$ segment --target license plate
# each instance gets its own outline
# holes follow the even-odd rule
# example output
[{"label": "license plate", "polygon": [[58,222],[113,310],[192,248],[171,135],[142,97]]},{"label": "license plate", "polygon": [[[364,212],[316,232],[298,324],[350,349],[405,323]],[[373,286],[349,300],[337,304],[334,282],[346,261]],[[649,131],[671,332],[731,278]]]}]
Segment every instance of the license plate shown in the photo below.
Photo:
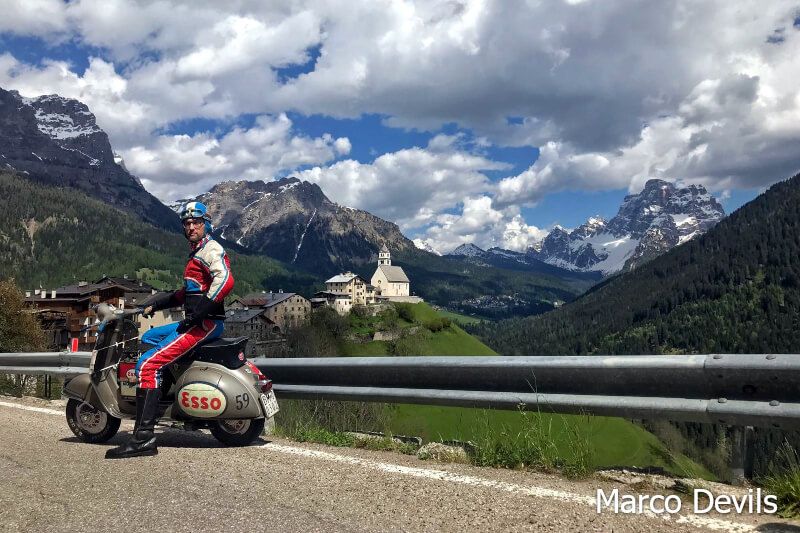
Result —
[{"label": "license plate", "polygon": [[264,409],[266,418],[270,418],[274,416],[279,410],[278,404],[275,395],[273,391],[270,391],[266,394],[261,394],[260,397],[261,402]]}]

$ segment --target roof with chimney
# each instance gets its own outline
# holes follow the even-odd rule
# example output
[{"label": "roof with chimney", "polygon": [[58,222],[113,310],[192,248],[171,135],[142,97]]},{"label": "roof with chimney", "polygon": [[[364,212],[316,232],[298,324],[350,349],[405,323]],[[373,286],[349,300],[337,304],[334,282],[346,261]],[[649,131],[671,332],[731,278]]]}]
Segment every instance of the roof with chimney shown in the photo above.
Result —
[{"label": "roof with chimney", "polygon": [[107,283],[118,285],[125,287],[128,292],[151,292],[154,288],[153,286],[138,278],[116,277],[105,276],[95,281],[92,284],[100,284]]},{"label": "roof with chimney", "polygon": [[[30,291],[32,294],[24,299],[25,302],[33,303],[40,302],[58,300],[67,300],[80,301],[88,299],[92,295],[104,290],[112,289],[116,288],[126,292],[126,287],[110,281],[106,281],[102,283],[93,283],[81,282],[78,284],[64,286],[52,289],[41,289],[38,295],[34,291]],[[57,297],[51,297],[54,290]]]},{"label": "roof with chimney", "polygon": [[348,283],[355,278],[358,278],[367,285],[369,282],[359,275],[349,272],[343,274],[339,274],[325,281],[325,283]]},{"label": "roof with chimney", "polygon": [[262,307],[255,307],[257,308],[239,309],[228,310],[226,313],[225,323],[246,323],[259,316],[264,320],[272,324],[275,322],[264,315],[265,309]]},{"label": "roof with chimney", "polygon": [[296,293],[290,292],[280,292],[276,293],[270,292],[264,292],[260,293],[252,293],[238,299],[239,303],[248,307],[257,307],[268,308],[280,303],[296,295]]}]

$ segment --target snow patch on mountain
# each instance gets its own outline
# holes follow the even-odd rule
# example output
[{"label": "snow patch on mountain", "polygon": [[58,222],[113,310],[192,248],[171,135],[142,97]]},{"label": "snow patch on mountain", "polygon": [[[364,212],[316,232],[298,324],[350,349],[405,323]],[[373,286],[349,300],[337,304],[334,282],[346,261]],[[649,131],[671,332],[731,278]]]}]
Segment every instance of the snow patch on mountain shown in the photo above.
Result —
[{"label": "snow patch on mountain", "polygon": [[641,193],[626,196],[616,216],[608,222],[598,216],[590,218],[586,223],[571,231],[557,226],[541,241],[529,247],[527,254],[552,265],[575,271],[599,271],[606,275],[636,266],[707,231],[725,216],[723,209],[712,196],[701,186],[692,185],[680,188],[669,182],[655,179],[648,181]]},{"label": "snow patch on mountain", "polygon": [[100,132],[101,130],[94,124],[83,125],[81,124],[75,124],[72,117],[66,114],[52,113],[45,113],[42,109],[37,109],[35,113],[38,129],[43,133],[56,140],[67,139]]},{"label": "snow patch on mountain", "polygon": [[412,240],[416,248],[417,248],[436,255],[441,256],[442,254],[431,245],[428,241],[417,238]]}]

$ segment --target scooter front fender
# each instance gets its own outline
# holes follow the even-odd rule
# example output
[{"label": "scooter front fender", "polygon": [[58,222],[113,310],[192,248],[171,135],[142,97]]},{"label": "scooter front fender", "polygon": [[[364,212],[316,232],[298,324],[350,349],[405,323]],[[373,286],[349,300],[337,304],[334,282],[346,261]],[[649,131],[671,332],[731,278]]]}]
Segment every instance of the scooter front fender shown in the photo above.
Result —
[{"label": "scooter front fender", "polygon": [[69,380],[63,388],[63,392],[64,396],[83,402],[87,403],[97,408],[104,408],[92,385],[90,374],[82,374]]}]

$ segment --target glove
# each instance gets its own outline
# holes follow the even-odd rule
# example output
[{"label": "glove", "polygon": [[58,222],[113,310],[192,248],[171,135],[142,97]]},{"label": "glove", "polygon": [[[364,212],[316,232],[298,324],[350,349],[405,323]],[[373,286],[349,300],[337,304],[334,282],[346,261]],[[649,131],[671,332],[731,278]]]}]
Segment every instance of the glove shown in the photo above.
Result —
[{"label": "glove", "polygon": [[[149,296],[138,305],[145,308],[143,316],[147,317],[148,315],[152,316],[152,312],[171,307],[177,303],[173,301],[174,292],[159,292]],[[148,313],[148,309],[150,309],[150,313]]]},{"label": "glove", "polygon": [[206,296],[202,296],[200,300],[195,307],[192,317],[182,320],[179,324],[177,331],[178,333],[182,333],[195,326],[202,326],[203,321],[210,313],[216,307],[217,303],[210,299]]},{"label": "glove", "polygon": [[178,323],[176,330],[177,334],[181,334],[185,333],[189,330],[196,325],[191,320],[185,319]]},{"label": "glove", "polygon": [[218,304],[204,295],[196,305],[190,322],[194,325],[200,325],[204,319],[208,316],[217,305]]}]

